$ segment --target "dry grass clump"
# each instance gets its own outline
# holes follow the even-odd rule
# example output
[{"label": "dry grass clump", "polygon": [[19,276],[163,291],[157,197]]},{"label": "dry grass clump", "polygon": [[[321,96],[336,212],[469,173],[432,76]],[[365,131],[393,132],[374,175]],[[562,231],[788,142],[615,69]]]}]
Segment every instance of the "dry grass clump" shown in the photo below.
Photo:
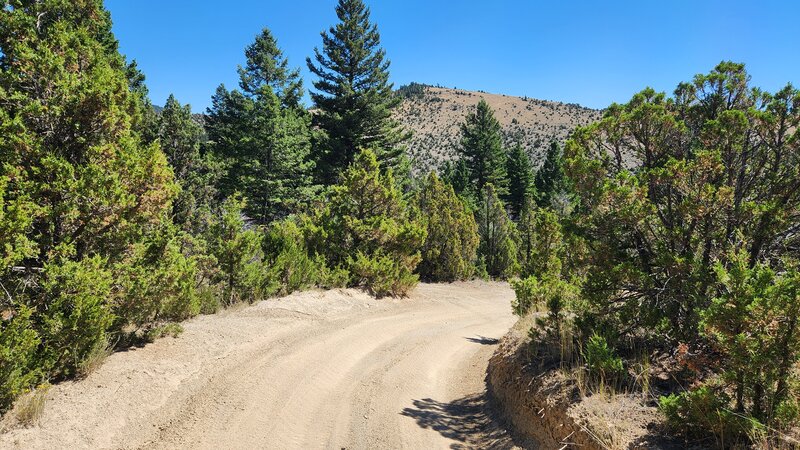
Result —
[{"label": "dry grass clump", "polygon": [[25,427],[31,427],[38,424],[45,408],[46,399],[50,386],[49,384],[42,384],[34,390],[20,397],[17,401],[13,410],[14,416],[19,424]]},{"label": "dry grass clump", "polygon": [[101,367],[109,356],[114,352],[114,346],[110,341],[106,341],[103,343],[95,347],[85,360],[81,361],[78,366],[78,375],[81,379],[87,377]]}]

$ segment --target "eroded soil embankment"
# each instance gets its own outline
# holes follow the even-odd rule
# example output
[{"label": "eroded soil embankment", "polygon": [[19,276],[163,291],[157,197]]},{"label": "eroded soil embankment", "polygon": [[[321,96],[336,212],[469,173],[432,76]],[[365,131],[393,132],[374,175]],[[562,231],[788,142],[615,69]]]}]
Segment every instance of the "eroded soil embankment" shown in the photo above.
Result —
[{"label": "eroded soil embankment", "polygon": [[584,449],[673,449],[682,447],[657,431],[662,429],[663,418],[649,398],[646,402],[641,394],[634,394],[600,392],[594,395],[583,396],[574,378],[557,369],[541,370],[536,367],[527,354],[526,324],[530,326],[529,320],[524,319],[519,322],[503,337],[497,350],[490,360],[487,371],[487,385],[488,393],[499,414],[521,440],[536,440],[543,449],[579,448]]},{"label": "eroded soil embankment", "polygon": [[531,370],[526,370],[527,362],[524,339],[519,331],[513,329],[501,339],[500,345],[490,360],[487,373],[488,390],[501,414],[511,427],[524,438],[535,440],[542,448],[555,449],[576,446],[583,449],[603,449],[568,413],[569,408],[577,399],[579,393],[554,372],[535,373]]}]

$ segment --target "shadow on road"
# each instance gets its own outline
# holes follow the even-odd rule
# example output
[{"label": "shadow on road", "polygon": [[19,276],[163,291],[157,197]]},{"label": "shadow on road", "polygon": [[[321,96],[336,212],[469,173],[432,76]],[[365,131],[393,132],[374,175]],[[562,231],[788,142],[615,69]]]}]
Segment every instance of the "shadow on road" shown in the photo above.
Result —
[{"label": "shadow on road", "polygon": [[440,402],[429,398],[413,401],[414,407],[405,408],[400,414],[415,419],[420,427],[436,431],[443,436],[459,442],[451,445],[452,449],[484,448],[489,449],[507,449],[514,448],[514,443],[512,439],[493,417],[488,406],[486,393],[468,396],[451,402]]},{"label": "shadow on road", "polygon": [[490,338],[482,336],[478,336],[476,337],[470,337],[466,338],[467,340],[471,342],[476,343],[483,345],[495,345],[499,344],[499,340],[498,339]]}]

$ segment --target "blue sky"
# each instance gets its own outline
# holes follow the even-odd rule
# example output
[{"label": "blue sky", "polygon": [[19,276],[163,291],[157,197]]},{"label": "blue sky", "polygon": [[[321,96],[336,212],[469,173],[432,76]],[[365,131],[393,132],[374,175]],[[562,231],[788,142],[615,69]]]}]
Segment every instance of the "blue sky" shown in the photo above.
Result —
[{"label": "blue sky", "polygon": [[[800,85],[800,28],[796,21],[800,14],[800,1],[646,0],[630,1],[438,0],[367,0],[391,62],[392,81],[398,86],[413,81],[474,90],[578,103],[597,108],[628,100],[633,93],[647,86],[671,92],[678,82],[688,80],[696,73],[706,72],[723,59],[746,63],[756,85],[773,92],[790,81]],[[304,62],[321,43],[320,32],[335,23],[334,0],[241,0],[226,2],[203,0],[106,0],[106,7],[111,11],[122,52],[138,62],[145,73],[153,102],[161,105],[171,92],[199,113],[209,105],[211,95],[220,83],[236,87],[236,66],[243,63],[243,50],[263,27],[270,27],[293,66],[302,67],[307,89],[311,80]]]}]

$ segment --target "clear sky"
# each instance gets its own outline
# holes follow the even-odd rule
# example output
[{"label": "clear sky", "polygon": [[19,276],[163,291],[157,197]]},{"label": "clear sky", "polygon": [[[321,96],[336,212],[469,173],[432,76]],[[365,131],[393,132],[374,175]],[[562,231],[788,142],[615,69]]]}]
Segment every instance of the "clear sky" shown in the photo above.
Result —
[{"label": "clear sky", "polygon": [[[723,59],[746,63],[756,85],[773,92],[790,81],[800,85],[800,1],[680,0],[583,1],[487,0],[367,0],[382,36],[382,42],[392,62],[391,75],[396,87],[413,81],[474,90],[578,103],[597,108],[628,100],[633,93],[647,86],[671,92],[678,82],[689,80],[695,73],[706,72]],[[318,33],[335,23],[334,0],[239,0],[224,2],[205,0],[106,0],[106,6],[111,11],[122,52],[138,62],[145,73],[153,102],[161,105],[171,92],[183,103],[191,103],[195,112],[204,112],[216,87],[222,82],[230,88],[237,85],[236,65],[243,64],[243,50],[263,27],[270,28],[293,66],[302,67],[307,89],[311,81],[304,61],[322,41]]]}]

